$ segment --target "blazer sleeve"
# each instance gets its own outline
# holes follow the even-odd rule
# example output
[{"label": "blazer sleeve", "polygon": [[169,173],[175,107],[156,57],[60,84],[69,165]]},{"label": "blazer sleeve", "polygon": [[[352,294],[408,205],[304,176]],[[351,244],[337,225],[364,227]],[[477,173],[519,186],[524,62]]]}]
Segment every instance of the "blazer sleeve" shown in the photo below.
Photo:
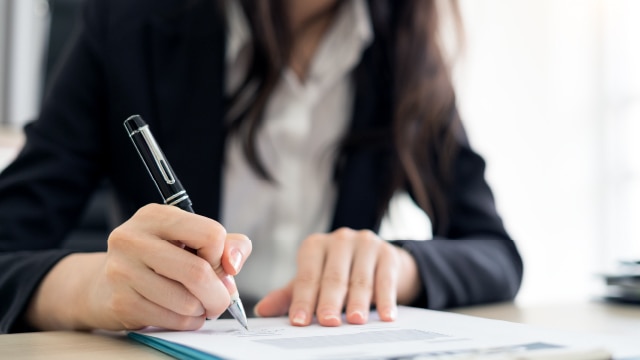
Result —
[{"label": "blazer sleeve", "polygon": [[414,257],[418,265],[424,291],[412,305],[426,308],[437,309],[492,302],[512,300],[516,296],[522,280],[523,266],[521,258],[514,242],[508,235],[496,210],[493,195],[484,177],[485,162],[470,146],[464,136],[454,163],[454,176],[453,185],[449,193],[450,209],[450,225],[443,231],[427,241],[398,241],[394,242],[410,252]]},{"label": "blazer sleeve", "polygon": [[98,44],[99,12],[98,6],[91,5],[84,9],[82,25],[73,45],[69,50],[64,65],[55,76],[52,86],[43,102],[39,119],[25,127],[26,143],[14,162],[5,169],[0,176],[0,333],[28,330],[21,321],[22,314],[42,279],[55,264],[70,252],[59,248],[60,243],[79,218],[90,195],[100,181],[103,166],[100,121],[105,108],[102,93],[102,70]]}]

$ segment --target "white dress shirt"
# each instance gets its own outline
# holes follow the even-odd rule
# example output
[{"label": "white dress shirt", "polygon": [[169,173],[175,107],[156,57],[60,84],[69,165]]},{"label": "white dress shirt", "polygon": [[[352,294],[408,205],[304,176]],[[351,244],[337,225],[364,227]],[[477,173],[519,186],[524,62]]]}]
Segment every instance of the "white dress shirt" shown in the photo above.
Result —
[{"label": "white dress shirt", "polygon": [[[364,51],[373,39],[368,7],[364,0],[352,0],[345,2],[321,42],[310,65],[308,78],[302,83],[291,69],[285,70],[267,105],[261,130],[257,137],[258,154],[275,181],[270,183],[259,178],[248,165],[237,138],[230,138],[227,143],[222,198],[222,222],[228,231],[246,234],[252,239],[253,253],[236,279],[241,294],[259,299],[272,290],[285,285],[295,275],[297,251],[301,242],[310,234],[329,231],[337,193],[336,184],[332,181],[333,167],[339,140],[345,135],[351,116],[355,90],[352,74]],[[384,239],[422,240],[431,238],[431,224],[429,219],[404,190],[393,195],[377,235]],[[251,54],[251,39],[247,22],[240,6],[235,0],[230,0],[227,7],[228,29],[226,62],[227,72],[227,95],[236,90],[246,73]]]},{"label": "white dress shirt", "polygon": [[[352,73],[373,36],[366,2],[362,0],[344,2],[318,47],[310,64],[307,78],[302,82],[290,68],[284,71],[267,104],[261,129],[256,139],[259,157],[276,182],[271,183],[259,178],[248,165],[237,137],[231,137],[227,142],[222,199],[222,223],[229,232],[244,233],[252,239],[253,253],[236,280],[241,294],[259,299],[271,290],[285,285],[295,275],[297,250],[301,242],[310,234],[329,230],[337,192],[332,176],[338,141],[345,135],[351,117],[354,92]],[[246,71],[250,56],[251,40],[247,22],[239,4],[233,0],[228,2],[228,32],[226,61],[227,75],[227,95],[236,90]]]}]

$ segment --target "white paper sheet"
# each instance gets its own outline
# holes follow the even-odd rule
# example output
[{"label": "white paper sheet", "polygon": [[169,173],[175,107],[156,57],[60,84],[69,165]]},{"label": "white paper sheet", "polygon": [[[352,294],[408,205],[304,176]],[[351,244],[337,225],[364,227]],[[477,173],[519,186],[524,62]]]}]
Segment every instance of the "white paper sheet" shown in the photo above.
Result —
[{"label": "white paper sheet", "polygon": [[474,359],[478,358],[505,359],[530,359],[547,358],[552,354],[558,354],[552,359],[607,359],[610,352],[620,357],[640,356],[640,350],[633,355],[634,345],[622,339],[607,339],[541,329],[525,325],[442,312],[405,307],[400,307],[397,320],[393,322],[381,322],[374,312],[366,325],[343,325],[339,327],[323,327],[316,324],[306,327],[291,327],[287,318],[261,318],[249,320],[250,332],[245,331],[233,320],[217,320],[207,322],[201,330],[189,332],[170,332],[149,329],[137,333],[159,338],[196,349],[222,358],[235,359],[445,359]]}]

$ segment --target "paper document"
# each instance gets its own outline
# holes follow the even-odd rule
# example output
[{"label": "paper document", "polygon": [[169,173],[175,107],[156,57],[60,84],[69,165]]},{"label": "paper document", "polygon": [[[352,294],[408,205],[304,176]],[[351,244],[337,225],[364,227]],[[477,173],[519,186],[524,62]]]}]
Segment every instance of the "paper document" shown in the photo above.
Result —
[{"label": "paper document", "polygon": [[502,359],[607,359],[611,357],[606,342],[573,335],[552,333],[520,324],[485,319],[450,313],[405,307],[400,307],[397,320],[393,322],[381,322],[374,312],[366,325],[344,325],[337,327],[323,327],[316,324],[306,327],[290,327],[288,318],[253,318],[249,320],[250,331],[243,330],[234,319],[209,321],[199,331],[175,332],[152,329],[130,333],[130,337],[179,358],[210,359],[214,358],[229,359],[434,359],[475,359],[479,358]]}]

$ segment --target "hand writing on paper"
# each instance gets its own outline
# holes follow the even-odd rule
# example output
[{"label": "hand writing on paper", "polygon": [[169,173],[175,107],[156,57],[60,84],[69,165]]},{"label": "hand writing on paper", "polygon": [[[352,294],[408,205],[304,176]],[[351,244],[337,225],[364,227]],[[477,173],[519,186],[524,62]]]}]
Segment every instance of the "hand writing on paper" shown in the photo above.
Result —
[{"label": "hand writing on paper", "polygon": [[367,322],[371,303],[375,304],[382,321],[392,321],[395,317],[398,303],[407,304],[417,297],[420,287],[419,277],[415,260],[407,251],[382,240],[375,234],[369,230],[359,231],[343,228],[328,234],[317,234],[309,236],[300,247],[297,260],[298,270],[294,279],[285,287],[271,292],[257,304],[255,311],[260,316],[280,316],[288,313],[292,324],[298,326],[309,325],[314,314],[322,326],[337,326],[341,324],[341,312],[346,307],[346,321],[352,324],[362,324]]},{"label": "hand writing on paper", "polygon": [[[208,218],[187,212],[173,206],[153,204],[144,207],[110,234],[107,253],[71,255],[64,259],[53,270],[41,286],[41,292],[55,291],[76,296],[62,296],[68,303],[59,305],[73,309],[74,319],[61,319],[57,324],[38,323],[38,319],[32,319],[40,328],[111,329],[136,329],[147,326],[154,326],[179,330],[197,329],[203,325],[205,317],[216,318],[228,307],[230,299],[229,290],[229,275],[236,275],[251,252],[251,241],[244,235],[228,234],[220,224]],[[42,314],[43,310],[56,304],[55,299],[50,294],[35,301],[36,314]],[[183,249],[182,244],[197,251],[197,255]],[[69,313],[61,310],[60,314]]]}]

